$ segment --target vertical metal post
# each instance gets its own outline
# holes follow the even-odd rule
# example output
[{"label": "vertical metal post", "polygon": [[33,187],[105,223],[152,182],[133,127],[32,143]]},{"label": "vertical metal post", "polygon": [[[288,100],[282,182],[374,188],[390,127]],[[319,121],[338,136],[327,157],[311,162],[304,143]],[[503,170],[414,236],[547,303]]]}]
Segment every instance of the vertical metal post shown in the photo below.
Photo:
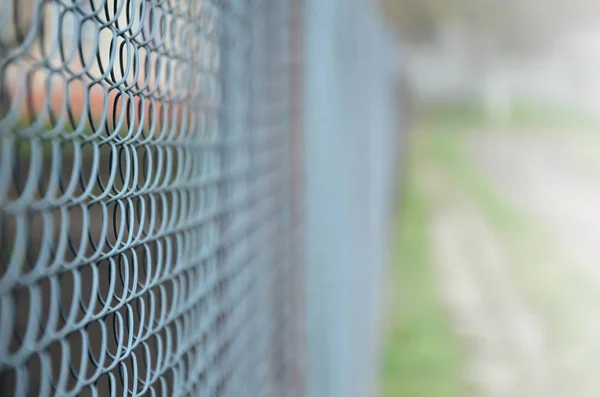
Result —
[{"label": "vertical metal post", "polygon": [[392,95],[396,86],[392,54],[396,52],[374,2],[363,0],[335,0],[329,1],[307,0],[306,55],[305,132],[307,256],[308,370],[308,396],[355,397],[375,395],[378,361],[378,316],[380,275],[385,256],[386,225],[390,207],[389,197],[393,162],[391,158],[397,132],[393,114]]}]

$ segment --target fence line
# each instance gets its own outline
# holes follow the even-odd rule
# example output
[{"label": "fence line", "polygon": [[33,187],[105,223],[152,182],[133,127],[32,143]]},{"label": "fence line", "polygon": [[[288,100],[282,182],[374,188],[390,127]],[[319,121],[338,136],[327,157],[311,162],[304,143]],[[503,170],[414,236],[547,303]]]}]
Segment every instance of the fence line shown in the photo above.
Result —
[{"label": "fence line", "polygon": [[0,394],[8,396],[364,396],[377,368],[376,335],[379,266],[384,260],[385,220],[395,132],[392,94],[394,46],[372,3],[358,0],[319,1],[315,0],[0,0]]}]

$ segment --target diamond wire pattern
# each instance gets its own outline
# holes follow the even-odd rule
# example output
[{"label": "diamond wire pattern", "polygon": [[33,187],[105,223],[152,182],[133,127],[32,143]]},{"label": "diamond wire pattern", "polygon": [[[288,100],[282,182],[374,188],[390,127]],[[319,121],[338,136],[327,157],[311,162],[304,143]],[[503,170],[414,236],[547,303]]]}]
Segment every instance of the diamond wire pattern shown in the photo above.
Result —
[{"label": "diamond wire pattern", "polygon": [[292,231],[289,184],[290,8],[287,0],[0,0],[0,396],[299,396],[291,385],[290,372],[302,343],[294,338],[299,312],[292,298],[296,261],[291,257]]}]

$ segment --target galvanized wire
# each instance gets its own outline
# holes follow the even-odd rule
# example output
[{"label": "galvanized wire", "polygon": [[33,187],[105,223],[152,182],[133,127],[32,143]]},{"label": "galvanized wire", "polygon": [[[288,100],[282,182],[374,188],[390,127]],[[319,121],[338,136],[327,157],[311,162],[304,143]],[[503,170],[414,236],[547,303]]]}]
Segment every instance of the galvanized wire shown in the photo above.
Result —
[{"label": "galvanized wire", "polygon": [[293,379],[303,345],[296,337],[301,315],[295,295],[298,272],[292,246],[296,225],[291,219],[290,173],[290,3],[282,0],[0,0],[0,396],[300,396]]}]

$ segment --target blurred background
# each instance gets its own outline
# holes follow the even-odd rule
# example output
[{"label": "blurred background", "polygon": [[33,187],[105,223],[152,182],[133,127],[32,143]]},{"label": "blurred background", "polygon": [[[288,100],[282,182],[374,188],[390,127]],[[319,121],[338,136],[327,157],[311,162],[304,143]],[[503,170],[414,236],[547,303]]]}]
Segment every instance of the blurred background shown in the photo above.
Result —
[{"label": "blurred background", "polygon": [[[251,397],[600,397],[600,72],[600,0],[112,0],[0,0],[0,395],[19,396],[132,395]],[[156,339],[156,346],[147,346],[135,328]]]},{"label": "blurred background", "polygon": [[401,98],[409,98],[408,134],[403,176],[396,214],[392,264],[389,270],[381,383],[381,396],[600,396],[600,310],[600,141],[598,112],[600,108],[600,2],[593,0],[504,0],[382,0],[382,6],[390,24],[397,30],[401,47]]}]

